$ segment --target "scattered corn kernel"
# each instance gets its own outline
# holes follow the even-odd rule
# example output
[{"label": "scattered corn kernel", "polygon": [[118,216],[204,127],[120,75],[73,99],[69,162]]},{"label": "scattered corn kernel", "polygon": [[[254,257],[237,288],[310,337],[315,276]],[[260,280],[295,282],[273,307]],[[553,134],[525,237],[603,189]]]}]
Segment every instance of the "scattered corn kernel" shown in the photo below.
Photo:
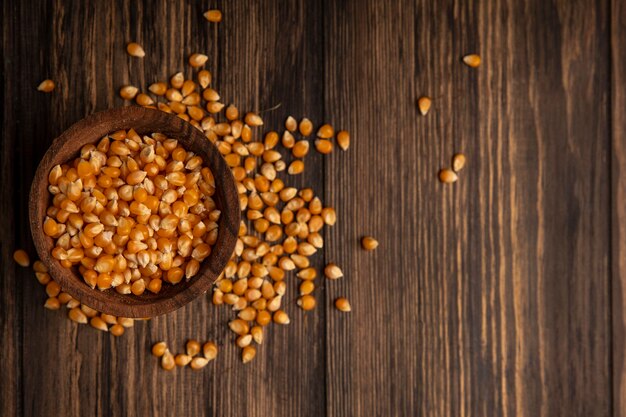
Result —
[{"label": "scattered corn kernel", "polygon": [[199,54],[195,53],[197,54],[192,54],[189,58],[189,63],[192,67],[196,68],[204,65],[208,59],[208,56],[203,54]]},{"label": "scattered corn kernel", "polygon": [[192,357],[190,355],[186,354],[177,354],[174,359],[177,366],[182,367],[183,367],[187,365],[192,361]]},{"label": "scattered corn kernel", "polygon": [[203,351],[204,357],[210,361],[216,358],[218,353],[218,349],[214,342],[208,342],[203,345]]},{"label": "scattered corn kernel", "polygon": [[325,267],[324,272],[325,276],[330,279],[334,280],[343,277],[343,273],[341,269],[335,264],[334,263],[330,263]]},{"label": "scattered corn kernel", "polygon": [[176,363],[174,357],[170,351],[166,348],[164,352],[161,356],[161,367],[166,370],[172,370],[176,367]]},{"label": "scattered corn kernel", "polygon": [[475,68],[479,67],[481,63],[481,59],[479,55],[475,54],[470,54],[463,57],[463,62],[467,65],[473,68]]},{"label": "scattered corn kernel", "polygon": [[203,14],[206,19],[211,22],[217,23],[221,22],[222,18],[222,14],[220,10],[214,9],[210,10],[209,10]]},{"label": "scattered corn kernel", "polygon": [[442,183],[449,184],[456,182],[458,179],[458,175],[451,169],[445,168],[447,169],[442,169],[439,173],[439,179]]},{"label": "scattered corn kernel", "polygon": [[278,324],[284,324],[282,325],[288,324],[290,323],[290,319],[286,312],[282,310],[277,310],[276,312],[275,310],[273,317],[273,321]]},{"label": "scattered corn kernel", "polygon": [[426,116],[429,111],[431,107],[432,102],[430,98],[425,96],[418,98],[418,107],[420,112],[422,116]]},{"label": "scattered corn kernel", "polygon": [[125,100],[131,100],[135,98],[138,93],[139,89],[137,87],[130,85],[126,85],[128,86],[124,86],[120,89],[119,96]]},{"label": "scattered corn kernel", "polygon": [[350,136],[348,132],[346,131],[339,131],[336,137],[337,143],[340,148],[345,151],[349,148],[350,144]]},{"label": "scattered corn kernel", "polygon": [[304,310],[307,311],[312,310],[315,308],[316,302],[315,298],[312,296],[307,294],[302,296],[298,299],[297,304],[299,306]]},{"label": "scattered corn kernel", "polygon": [[349,312],[351,311],[351,307],[349,302],[346,298],[342,297],[340,297],[335,300],[335,307],[339,310],[343,312]]},{"label": "scattered corn kernel", "polygon": [[30,260],[28,255],[27,252],[21,249],[19,249],[14,252],[13,257],[14,261],[19,265],[23,267],[28,267],[30,264]]},{"label": "scattered corn kernel", "polygon": [[138,43],[132,42],[128,44],[126,49],[127,49],[128,54],[134,57],[142,58],[145,57],[145,52],[141,46]]},{"label": "scattered corn kernel", "polygon": [[165,342],[159,342],[155,344],[152,347],[151,351],[154,356],[159,357],[163,356],[167,349],[167,346]]},{"label": "scattered corn kernel", "polygon": [[249,362],[253,360],[256,355],[256,349],[255,347],[250,345],[251,346],[247,346],[242,349],[242,361],[244,364]]},{"label": "scattered corn kernel", "polygon": [[207,365],[209,361],[207,358],[201,357],[196,357],[191,360],[190,367],[194,370],[198,370],[203,368]]},{"label": "scattered corn kernel", "polygon": [[379,245],[378,241],[374,238],[370,236],[366,236],[362,238],[361,242],[363,249],[370,251],[375,250],[378,246]]},{"label": "scattered corn kernel", "polygon": [[55,88],[55,82],[49,79],[46,79],[39,84],[37,88],[40,91],[45,93],[49,93],[53,91]]},{"label": "scattered corn kernel", "polygon": [[307,118],[303,118],[299,124],[299,131],[302,136],[307,137],[311,135],[313,131],[313,125],[311,121]]},{"label": "scattered corn kernel", "polygon": [[459,153],[454,155],[452,161],[452,167],[453,171],[457,172],[461,171],[464,167],[466,162],[466,159],[464,154]]}]

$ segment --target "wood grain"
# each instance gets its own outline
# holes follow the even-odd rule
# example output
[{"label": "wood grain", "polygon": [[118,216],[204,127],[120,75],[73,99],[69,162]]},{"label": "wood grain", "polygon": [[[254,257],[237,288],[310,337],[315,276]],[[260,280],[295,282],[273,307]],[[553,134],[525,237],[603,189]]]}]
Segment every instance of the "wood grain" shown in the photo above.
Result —
[{"label": "wood grain", "polygon": [[[620,167],[626,162],[626,77],[624,59],[626,8],[619,0],[372,1],[191,1],[39,2],[3,2],[2,137],[0,144],[0,374],[0,414],[23,416],[57,415],[70,416],[325,416],[622,416],[626,403],[624,272],[626,221],[621,204],[626,188]],[[29,271],[17,268],[10,258],[18,246],[35,254],[28,232],[27,192],[37,165],[50,141],[74,122],[95,111],[124,105],[116,93],[122,84],[146,85],[178,71],[193,75],[185,60],[193,52],[206,52],[218,92],[241,109],[264,110],[265,127],[279,129],[288,113],[351,131],[351,150],[307,158],[307,174],[289,181],[299,187],[309,185],[337,210],[338,224],[325,232],[326,247],[314,260],[316,267],[332,261],[341,265],[346,278],[322,286],[316,293],[318,309],[306,315],[289,299],[290,326],[270,328],[254,362],[243,366],[225,322],[233,315],[201,298],[170,315],[137,324],[119,339],[68,322],[62,313],[43,310],[44,292]],[[148,352],[151,343],[165,339],[179,352],[188,337],[219,342],[219,358],[202,372],[163,372]],[[460,150],[469,160],[456,185],[443,186],[435,175]],[[127,57],[124,48],[128,41],[141,42],[147,54],[143,60]],[[359,248],[359,238],[368,233],[381,241],[378,250],[369,254]],[[419,117],[415,102],[420,95],[433,97],[433,107],[427,117]],[[221,8],[225,18],[218,26],[207,23],[200,13],[214,7]],[[484,62],[478,70],[465,67],[460,58],[469,52],[480,53]],[[39,81],[49,77],[57,81],[58,90],[49,96],[35,91]],[[332,307],[335,297],[348,296],[354,311],[343,315]]]},{"label": "wood grain", "polygon": [[[328,306],[328,415],[505,416],[606,415],[611,413],[609,261],[610,243],[608,162],[609,152],[607,6],[606,2],[403,2],[328,2],[325,47],[327,116],[338,115],[337,125],[352,127],[355,149],[344,158],[329,158],[327,196],[339,209],[339,226],[332,230],[327,255],[351,273],[327,294],[330,299],[346,293],[354,302],[353,317],[338,315]],[[454,152],[465,152],[469,161],[457,184],[448,187],[435,181],[438,170],[449,165]],[[365,233],[379,237],[380,247],[372,256],[358,249],[358,238]],[[422,94],[434,97],[433,109],[427,117],[418,117],[414,100]],[[483,56],[483,65],[475,71],[459,63],[462,56],[473,51]]]},{"label": "wood grain", "polygon": [[625,307],[626,293],[626,204],[626,175],[623,168],[626,164],[626,119],[624,115],[626,111],[626,72],[625,53],[626,43],[626,5],[619,1],[611,1],[611,97],[612,157],[611,161],[612,183],[612,272],[613,276],[611,289],[612,295],[612,330],[613,338],[612,351],[613,415],[617,417],[626,416],[626,311]]}]

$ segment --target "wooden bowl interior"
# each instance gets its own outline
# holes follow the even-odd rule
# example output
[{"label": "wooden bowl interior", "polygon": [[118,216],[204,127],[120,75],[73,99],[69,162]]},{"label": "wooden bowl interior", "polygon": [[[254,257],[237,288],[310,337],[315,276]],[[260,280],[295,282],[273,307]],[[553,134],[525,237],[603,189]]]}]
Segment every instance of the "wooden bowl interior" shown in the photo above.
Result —
[{"label": "wooden bowl interior", "polygon": [[[40,258],[51,269],[51,274],[64,290],[85,304],[100,311],[124,317],[143,318],[151,317],[175,310],[207,291],[222,271],[234,250],[240,219],[239,201],[232,173],[214,145],[198,130],[178,117],[155,110],[138,107],[127,107],[97,113],[80,121],[67,130],[53,142],[40,163],[33,181],[30,197],[30,219],[32,235]],[[218,238],[209,257],[202,263],[198,274],[188,281],[182,281],[177,285],[164,284],[158,295],[147,291],[140,296],[119,294],[113,289],[102,291],[91,289],[84,281],[76,268],[66,270],[50,253],[54,246],[54,240],[43,233],[42,225],[52,198],[48,190],[48,174],[55,165],[70,162],[77,157],[82,146],[89,143],[96,143],[107,134],[117,130],[134,128],[140,136],[158,132],[179,140],[179,144],[203,158],[204,164],[212,170],[216,183],[216,192],[213,197],[221,214],[219,221]]]}]

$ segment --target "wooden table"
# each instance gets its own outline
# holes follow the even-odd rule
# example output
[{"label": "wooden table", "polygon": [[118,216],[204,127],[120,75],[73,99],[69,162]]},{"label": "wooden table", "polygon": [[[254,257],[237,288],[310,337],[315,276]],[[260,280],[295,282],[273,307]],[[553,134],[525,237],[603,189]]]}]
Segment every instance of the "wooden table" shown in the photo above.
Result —
[{"label": "wooden table", "polygon": [[[260,2],[78,1],[23,1],[3,2],[3,128],[0,155],[0,303],[0,410],[2,415],[67,416],[622,416],[626,407],[626,308],[626,174],[626,4],[618,0],[444,1],[264,1]],[[205,52],[223,99],[245,109],[281,108],[265,113],[266,127],[279,128],[289,113],[350,130],[354,141],[349,152],[307,158],[307,174],[291,182],[297,186],[312,185],[328,204],[336,206],[339,222],[325,233],[326,249],[315,257],[316,267],[332,261],[341,265],[347,276],[317,292],[318,309],[308,314],[289,303],[290,326],[271,329],[254,362],[243,366],[225,324],[232,312],[212,306],[205,297],[168,316],[138,324],[119,339],[64,319],[65,312],[48,312],[42,306],[46,295],[31,273],[10,261],[14,248],[24,247],[34,254],[27,224],[27,193],[36,165],[52,139],[75,121],[95,111],[123,105],[116,91],[126,83],[144,86],[180,70],[193,74],[185,60],[192,52]],[[222,348],[218,359],[203,371],[162,372],[148,350],[153,342],[163,339],[180,350],[188,337],[216,340]],[[457,183],[449,187],[437,181],[437,173],[460,150],[469,160]],[[374,254],[360,250],[358,239],[366,233],[377,237],[381,245]],[[126,56],[124,46],[135,39],[148,51],[143,61]],[[354,312],[340,315],[331,303],[340,294],[350,298]],[[426,117],[419,116],[415,102],[420,95],[433,96],[433,107]],[[201,13],[217,5],[225,15],[219,26],[206,22]],[[49,96],[35,90],[39,82],[49,76],[58,82],[58,90]],[[479,52],[484,62],[477,70],[461,64],[462,55]]]}]

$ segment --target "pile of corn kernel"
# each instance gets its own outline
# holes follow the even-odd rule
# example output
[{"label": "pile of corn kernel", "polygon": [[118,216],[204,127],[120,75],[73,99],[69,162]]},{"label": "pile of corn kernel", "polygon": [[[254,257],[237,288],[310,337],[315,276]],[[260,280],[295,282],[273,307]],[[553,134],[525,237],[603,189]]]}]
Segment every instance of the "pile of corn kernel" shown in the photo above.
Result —
[{"label": "pile of corn kernel", "polygon": [[[48,269],[44,263],[37,259],[33,264],[33,268],[37,281],[45,287],[45,293],[48,296],[43,306],[49,310],[58,310],[64,305],[68,311],[68,318],[74,322],[80,324],[85,324],[89,323],[92,327],[98,330],[108,332],[114,336],[120,336],[124,334],[126,328],[133,327],[134,323],[134,319],[123,317],[118,317],[100,312],[81,303],[66,292],[63,292],[59,285],[50,275]],[[16,263],[23,267],[30,267],[30,260],[26,251],[19,249],[14,252],[13,257]]]},{"label": "pile of corn kernel", "polygon": [[180,146],[177,140],[158,133],[142,137],[132,129],[116,131],[102,138],[97,144],[87,144],[81,148],[79,157],[70,164],[57,165],[51,170],[48,179],[52,201],[43,224],[44,233],[56,240],[51,255],[67,268],[78,265],[80,274],[89,286],[101,290],[114,288],[118,293],[140,295],[146,290],[159,294],[163,283],[178,284],[184,278],[189,279],[197,274],[201,262],[209,256],[218,236],[218,222],[221,213],[212,197],[215,191],[215,182],[211,170],[203,165],[202,158]]},{"label": "pile of corn kernel", "polygon": [[[336,145],[345,152],[351,144],[348,131],[337,131],[329,124],[323,124],[316,130],[311,120],[303,117],[299,122],[292,116],[287,117],[283,130],[254,134],[265,123],[257,112],[241,113],[235,105],[222,103],[220,95],[212,86],[212,75],[207,69],[200,69],[193,80],[185,78],[182,72],[175,73],[169,80],[152,83],[145,92],[132,85],[123,86],[119,92],[120,96],[139,105],[175,114],[201,131],[218,149],[231,169],[236,182],[243,217],[234,253],[214,286],[210,298],[213,305],[230,307],[235,317],[228,323],[245,364],[256,356],[256,347],[263,342],[264,327],[272,323],[283,325],[290,324],[290,318],[282,307],[287,289],[286,281],[292,273],[300,280],[297,305],[305,311],[313,310],[317,304],[314,293],[321,275],[311,266],[310,257],[324,246],[322,227],[334,225],[337,219],[334,208],[325,206],[311,188],[299,189],[286,185],[281,177],[301,174],[305,168],[305,159],[312,146],[321,154],[330,154]],[[191,338],[187,343],[185,353],[173,355],[165,342],[157,342],[152,348],[153,355],[160,358],[162,368],[168,370],[188,365],[193,369],[200,369],[217,356],[217,345],[208,341],[203,348],[204,357],[199,357],[200,343]],[[323,268],[323,275],[331,281],[344,277],[339,265],[330,263]],[[209,60],[206,55],[195,53],[188,58],[192,68],[201,68]],[[146,54],[141,45],[133,42],[127,45],[128,54],[141,60]],[[366,236],[360,241],[364,250],[375,250],[379,243],[372,237]],[[334,300],[338,311],[351,312],[350,303],[344,296]],[[223,18],[219,10],[211,10],[203,14],[208,21],[218,23]],[[40,91],[51,92],[55,87],[53,80],[45,80],[39,87]],[[308,140],[315,133],[315,141]]]},{"label": "pile of corn kernel", "polygon": [[[255,134],[264,123],[262,117],[254,112],[241,113],[235,105],[220,102],[220,94],[211,85],[212,79],[210,71],[200,69],[195,80],[185,79],[181,72],[174,74],[168,81],[158,81],[150,85],[144,94],[136,86],[125,86],[119,91],[122,97],[144,106],[175,114],[202,131],[209,141],[215,144],[232,171],[239,194],[239,200],[244,219],[241,223],[234,253],[215,285],[211,296],[212,304],[230,307],[236,316],[228,323],[245,364],[256,356],[256,347],[263,342],[263,328],[271,323],[285,325],[290,323],[290,318],[282,307],[287,288],[286,279],[291,270],[300,281],[297,305],[305,311],[314,310],[316,303],[314,293],[318,271],[311,266],[310,258],[325,245],[321,232],[323,227],[335,225],[337,215],[332,207],[325,206],[311,188],[299,189],[286,185],[281,176],[301,174],[305,167],[305,158],[312,147],[309,137],[316,133],[314,144],[316,150],[323,154],[332,153],[335,144],[345,151],[351,142],[347,131],[336,132],[330,124],[324,124],[315,131],[312,121],[304,117],[299,122],[290,115],[286,120],[284,130]],[[333,263],[324,267],[324,276],[334,281],[344,276],[341,268]],[[337,309],[350,312],[350,304],[344,297],[336,300]],[[166,369],[171,361],[163,354],[161,364]],[[370,239],[364,239],[364,246],[370,244]],[[196,55],[189,60],[192,66]]]}]

